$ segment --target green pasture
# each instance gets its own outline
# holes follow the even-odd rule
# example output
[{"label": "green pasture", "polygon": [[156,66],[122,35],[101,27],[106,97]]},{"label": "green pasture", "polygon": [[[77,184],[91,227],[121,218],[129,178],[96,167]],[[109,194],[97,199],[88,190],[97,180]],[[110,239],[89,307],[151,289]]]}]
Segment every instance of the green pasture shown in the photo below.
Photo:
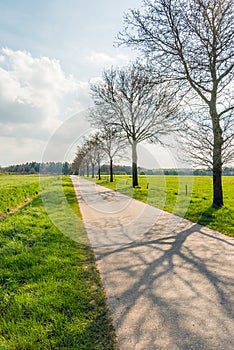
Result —
[{"label": "green pasture", "polygon": [[[108,314],[105,295],[92,251],[88,245],[82,243],[86,235],[70,178],[53,177],[43,178],[40,189],[38,182],[38,177],[9,176],[0,178],[1,184],[0,192],[6,201],[2,203],[2,211],[9,207],[9,202],[5,193],[18,194],[17,187],[22,195],[22,201],[31,196],[34,197],[32,201],[20,209],[0,221],[0,349],[17,350],[55,350],[59,349],[108,350],[117,349],[113,326]],[[16,198],[15,205],[21,204],[20,199]]]},{"label": "green pasture", "polygon": [[39,186],[38,175],[0,175],[0,217],[20,205],[22,205],[39,193]]},{"label": "green pasture", "polygon": [[231,236],[234,236],[234,176],[223,176],[224,206],[220,209],[212,207],[212,178],[208,176],[147,176],[143,175],[139,176],[139,188],[132,189],[131,184],[131,176],[123,175],[116,175],[114,183],[110,183],[107,176],[102,176],[102,180],[95,180],[99,184],[105,186],[111,189],[119,191],[133,198],[137,199],[164,210],[186,218],[224,233]]}]

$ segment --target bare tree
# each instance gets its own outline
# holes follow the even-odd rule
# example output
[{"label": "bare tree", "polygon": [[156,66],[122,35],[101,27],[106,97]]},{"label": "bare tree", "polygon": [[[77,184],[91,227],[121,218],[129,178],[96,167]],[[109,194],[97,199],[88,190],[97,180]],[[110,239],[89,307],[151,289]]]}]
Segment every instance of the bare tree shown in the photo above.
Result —
[{"label": "bare tree", "polygon": [[221,207],[223,203],[222,180],[222,149],[224,141],[221,118],[228,115],[233,117],[233,101],[234,97],[230,90],[233,86],[234,51],[234,24],[233,17],[234,11],[233,0],[144,0],[144,11],[132,10],[125,16],[125,29],[119,35],[119,42],[141,50],[146,57],[151,60],[158,74],[160,73],[163,78],[169,80],[176,80],[190,87],[203,102],[208,106],[210,118],[212,123],[213,142],[212,157],[213,181],[213,205]]},{"label": "bare tree", "polygon": [[[213,155],[214,141],[212,123],[207,112],[200,110],[198,114],[199,115],[193,114],[189,121],[185,132],[180,133],[180,137],[181,147],[183,153],[180,158],[187,161],[192,162],[194,166],[198,166],[207,168],[212,170],[213,166]],[[225,166],[232,165],[234,161],[234,119],[231,114],[221,116],[220,122],[223,132],[222,157],[222,165]]]},{"label": "bare tree", "polygon": [[91,177],[94,178],[95,176],[95,165],[97,164],[98,158],[98,140],[96,136],[97,135],[95,135],[85,140],[85,144],[87,148],[87,153],[86,157],[89,159],[91,166]]},{"label": "bare tree", "polygon": [[161,142],[161,137],[178,128],[178,121],[176,117],[177,108],[177,104],[173,99],[172,91],[165,85],[163,86],[155,83],[151,78],[149,72],[144,70],[139,64],[134,63],[122,69],[114,68],[104,71],[102,82],[91,85],[91,91],[94,103],[97,118],[101,118],[102,123],[121,129],[132,148],[132,183],[133,187],[138,186],[137,161],[137,144],[145,141],[150,142]]},{"label": "bare tree", "polygon": [[[75,157],[72,164],[72,170],[76,173],[84,176],[85,171],[84,170],[84,159],[86,154],[85,151],[84,147],[83,147],[79,145],[78,144],[77,149],[76,155]],[[81,170],[82,168],[82,172]]]},{"label": "bare tree", "polygon": [[93,169],[93,176],[94,174],[94,168],[96,162],[98,169],[98,179],[101,180],[101,162],[104,158],[105,160],[104,144],[102,135],[100,132],[96,132],[95,134],[90,137],[89,142],[90,147],[89,156],[92,160],[92,164],[94,164]]},{"label": "bare tree", "polygon": [[99,133],[97,133],[90,135],[87,139],[86,137],[82,146],[85,155],[84,160],[90,164],[91,164],[91,175],[93,179],[95,176],[95,168],[96,164],[98,166],[98,170],[99,178],[100,180],[100,163],[103,156],[102,141],[100,137]]},{"label": "bare tree", "polygon": [[[101,141],[101,149],[105,152],[109,159],[109,164],[110,182],[113,182],[113,162],[114,158],[122,156],[123,158],[124,156],[124,151],[126,151],[127,146],[126,139],[123,138],[121,132],[115,127],[117,126],[106,125],[105,123],[101,125],[101,129],[99,135],[99,137]],[[100,125],[98,121],[96,118],[93,122],[96,123],[98,122],[98,125]]]},{"label": "bare tree", "polygon": [[79,174],[84,176],[86,171],[86,176],[89,177],[90,173],[90,164],[92,167],[92,157],[90,157],[90,148],[91,150],[89,139],[84,139],[84,141],[82,145],[78,145],[77,148],[77,150],[75,158],[73,161],[73,170],[74,170]]},{"label": "bare tree", "polygon": [[[73,171],[80,173],[85,174],[85,166],[86,168],[86,173],[88,177],[89,175],[89,167],[91,164],[91,175],[93,179],[95,176],[95,168],[97,165],[98,169],[98,175],[100,180],[100,175],[101,161],[105,158],[105,154],[102,145],[102,139],[100,133],[96,132],[83,139],[83,143],[82,145],[78,145],[76,155],[74,160],[72,166]],[[81,171],[82,168],[82,173]]]}]

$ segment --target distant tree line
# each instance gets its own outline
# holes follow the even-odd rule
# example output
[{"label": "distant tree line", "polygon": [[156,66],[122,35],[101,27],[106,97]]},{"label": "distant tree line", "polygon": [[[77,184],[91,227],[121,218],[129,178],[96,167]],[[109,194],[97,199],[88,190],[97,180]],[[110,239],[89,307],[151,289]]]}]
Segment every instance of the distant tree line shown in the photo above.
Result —
[{"label": "distant tree line", "polygon": [[[180,169],[146,169],[139,167],[138,170],[140,175],[165,175],[174,176],[172,175],[179,176],[177,175],[186,176],[190,175],[199,176],[212,176],[212,169],[186,169],[188,168]],[[223,170],[223,175],[226,176],[234,176],[234,168],[230,167],[225,167]]]},{"label": "distant tree line", "polygon": [[[76,170],[72,169],[72,165],[68,162],[48,162],[44,163],[32,162],[26,162],[28,163],[12,165],[5,167],[0,167],[0,172],[3,173],[30,174],[38,174],[39,172],[43,174],[50,174],[54,175],[61,174],[68,175],[75,174]],[[169,176],[178,175],[184,175],[207,176],[212,176],[212,170],[206,169],[194,169],[196,170],[186,168],[182,169],[149,169],[142,167],[138,167],[138,171],[139,175],[171,175]],[[128,165],[113,165],[113,174],[118,175],[132,175],[132,167]],[[102,164],[100,167],[100,174],[109,176],[110,170],[110,164]],[[234,176],[234,167],[225,167],[223,170],[223,176]],[[85,173],[80,175],[87,175],[86,171]]]},{"label": "distant tree line", "polygon": [[[173,169],[175,168],[167,169],[150,169],[138,166],[138,174],[141,175],[155,175],[178,176],[193,176],[191,175],[198,176],[212,176],[212,169],[197,169],[185,168]],[[113,176],[116,175],[132,175],[132,167],[127,165],[113,165]],[[106,176],[104,175],[109,176],[109,164],[105,164],[101,165],[100,170],[101,175]],[[232,167],[225,167],[223,170],[223,175],[226,176],[234,176],[234,168]],[[85,170],[84,173],[80,174],[81,175],[87,176],[87,174]],[[90,175],[89,173],[88,176]]]},{"label": "distant tree line", "polygon": [[28,163],[12,165],[5,167],[1,167],[1,172],[7,173],[26,174],[36,174],[40,173],[45,174],[61,174],[67,175],[72,174],[71,165],[67,162],[61,163],[63,162],[48,162],[44,163],[32,162],[26,162]]}]

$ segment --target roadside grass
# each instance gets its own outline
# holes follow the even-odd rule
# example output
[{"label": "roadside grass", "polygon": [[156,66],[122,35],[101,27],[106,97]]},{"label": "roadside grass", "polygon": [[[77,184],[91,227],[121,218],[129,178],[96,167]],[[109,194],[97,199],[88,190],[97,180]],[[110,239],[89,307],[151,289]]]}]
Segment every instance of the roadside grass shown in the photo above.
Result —
[{"label": "roadside grass", "polygon": [[[78,218],[76,223],[68,227],[70,232],[74,228],[73,237],[77,236],[76,242],[69,238],[64,231],[60,231],[53,223],[41,196],[36,196],[32,202],[0,222],[0,349],[17,350],[77,349],[86,350],[112,350],[117,349],[114,331],[108,312],[104,290],[95,263],[93,252],[89,246],[79,243],[79,234],[84,235],[84,229],[70,178],[65,176],[62,184],[65,197],[69,203],[70,211]],[[54,198],[53,210],[58,210],[58,216],[65,216],[69,210],[61,211],[60,205],[64,206],[62,192],[58,191],[60,179],[53,177],[44,182],[43,196],[52,201],[52,194],[58,194]],[[71,215],[62,220],[67,221],[75,218]]]},{"label": "roadside grass", "polygon": [[95,180],[99,184],[120,192],[126,195],[172,213],[186,218],[192,221],[219,231],[230,236],[234,236],[234,176],[223,176],[224,205],[221,209],[212,207],[212,177],[208,176],[151,176],[139,175],[139,188],[132,189],[131,184],[131,176],[125,175],[116,175],[114,183],[110,183],[107,176],[103,176],[101,180]]},{"label": "roadside grass", "polygon": [[0,178],[0,216],[3,216],[19,205],[21,205],[38,194],[39,188],[38,175],[1,175]]}]

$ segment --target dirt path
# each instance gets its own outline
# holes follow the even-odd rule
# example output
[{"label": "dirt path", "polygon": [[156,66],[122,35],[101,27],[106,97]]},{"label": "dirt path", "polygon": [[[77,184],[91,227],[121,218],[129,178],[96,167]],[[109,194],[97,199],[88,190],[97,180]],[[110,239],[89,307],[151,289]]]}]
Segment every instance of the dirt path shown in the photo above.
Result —
[{"label": "dirt path", "polygon": [[73,176],[72,179],[77,195],[87,231],[96,256],[98,267],[102,276],[113,316],[121,350],[149,350],[153,349],[184,350],[194,349],[201,350],[234,350],[234,240],[217,232],[168,213],[161,211],[85,180]]}]

